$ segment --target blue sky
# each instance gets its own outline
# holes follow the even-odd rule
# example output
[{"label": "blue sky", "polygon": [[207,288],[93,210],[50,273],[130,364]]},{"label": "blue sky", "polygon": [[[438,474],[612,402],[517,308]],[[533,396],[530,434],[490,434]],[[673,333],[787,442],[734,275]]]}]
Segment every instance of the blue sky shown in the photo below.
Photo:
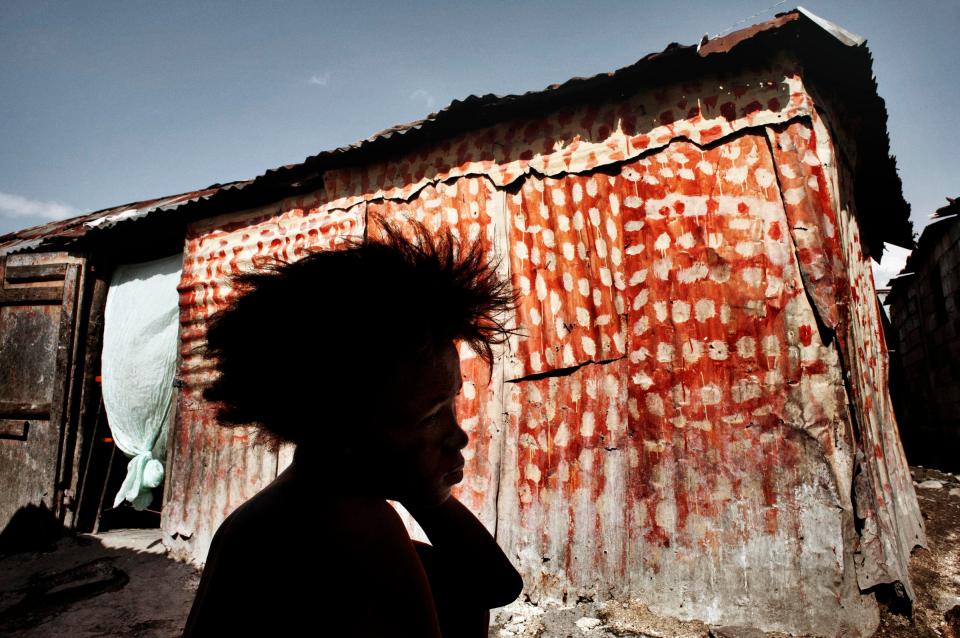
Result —
[{"label": "blue sky", "polygon": [[[59,2],[2,0],[0,14],[0,233],[118,204],[186,191],[218,182],[247,178],[419,117],[468,94],[521,92],[623,66],[674,41],[684,44],[763,20],[795,5],[783,3],[770,8],[771,0],[720,2],[645,1],[621,2],[297,2],[280,0],[253,2]],[[867,38],[874,56],[880,94],[887,100],[891,141],[918,230],[946,196],[960,195],[958,107],[960,86],[953,69],[959,54],[955,33],[960,25],[960,2],[808,1],[804,7]]]}]

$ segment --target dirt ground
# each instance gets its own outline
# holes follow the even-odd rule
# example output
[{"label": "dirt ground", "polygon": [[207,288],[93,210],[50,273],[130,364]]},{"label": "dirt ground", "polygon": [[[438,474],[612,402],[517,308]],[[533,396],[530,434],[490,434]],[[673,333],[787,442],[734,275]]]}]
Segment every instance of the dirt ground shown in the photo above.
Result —
[{"label": "dirt ground", "polygon": [[[167,558],[157,530],[119,530],[95,536],[85,535],[63,539],[47,551],[17,554],[0,559],[0,634],[37,638],[68,636],[78,638],[114,636],[149,638],[178,638],[199,580],[199,573],[190,566]],[[930,546],[915,552],[909,568],[917,597],[911,617],[883,607],[880,627],[874,638],[960,638],[960,478],[924,468],[912,469]],[[642,606],[614,603],[585,603],[566,608],[544,609],[521,602],[495,612],[490,638],[613,638],[773,638],[783,634],[767,634],[751,628],[712,628],[698,622],[684,622],[658,617]]]}]

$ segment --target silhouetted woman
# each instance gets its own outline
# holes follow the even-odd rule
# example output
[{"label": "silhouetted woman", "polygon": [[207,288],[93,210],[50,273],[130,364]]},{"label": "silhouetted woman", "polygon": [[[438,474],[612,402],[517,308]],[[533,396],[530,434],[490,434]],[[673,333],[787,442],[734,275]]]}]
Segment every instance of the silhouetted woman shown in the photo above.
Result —
[{"label": "silhouetted woman", "polygon": [[[216,532],[183,636],[291,635],[449,638],[486,636],[490,609],[514,601],[523,586],[520,576],[480,522],[449,493],[462,480],[467,436],[457,423],[454,403],[462,384],[456,342],[466,342],[491,365],[491,345],[503,342],[508,333],[502,319],[515,301],[508,284],[498,278],[477,244],[463,249],[447,233],[434,238],[421,226],[413,224],[411,242],[395,228],[381,223],[383,238],[353,243],[347,249],[314,253],[302,259],[234,280],[240,296],[214,319],[208,331],[208,354],[216,360],[219,376],[204,395],[219,404],[219,421],[226,425],[257,424],[268,437],[297,443],[293,463],[276,480],[233,512]],[[403,503],[425,531],[432,545],[413,543],[388,499]]]}]

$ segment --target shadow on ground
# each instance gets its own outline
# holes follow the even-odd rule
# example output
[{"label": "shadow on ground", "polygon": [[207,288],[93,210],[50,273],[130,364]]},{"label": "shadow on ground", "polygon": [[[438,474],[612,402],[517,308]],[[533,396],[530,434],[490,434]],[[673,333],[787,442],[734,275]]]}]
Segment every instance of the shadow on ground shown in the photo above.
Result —
[{"label": "shadow on ground", "polygon": [[[148,638],[171,638],[180,636],[200,575],[193,567],[167,558],[158,529],[130,529],[107,532],[99,535],[61,535],[50,529],[38,507],[29,511],[21,510],[0,537],[5,554],[0,561],[0,635],[16,635],[28,638],[124,636]],[[31,529],[44,531],[32,536],[24,531]],[[2,541],[16,539],[15,543]]]}]

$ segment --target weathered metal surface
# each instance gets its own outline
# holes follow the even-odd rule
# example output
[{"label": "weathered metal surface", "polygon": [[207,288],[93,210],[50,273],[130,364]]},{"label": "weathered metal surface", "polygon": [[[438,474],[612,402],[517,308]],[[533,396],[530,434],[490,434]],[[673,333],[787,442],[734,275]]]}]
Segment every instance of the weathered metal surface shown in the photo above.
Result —
[{"label": "weathered metal surface", "polygon": [[850,420],[834,439],[845,449],[835,457],[834,470],[840,485],[854,484],[856,516],[863,521],[856,558],[858,583],[863,590],[885,583],[900,582],[912,600],[913,592],[906,565],[912,548],[926,542],[909,471],[900,441],[888,388],[889,366],[871,268],[864,249],[850,191],[852,187],[851,171],[836,152],[825,123],[816,115],[811,119],[769,129],[769,138],[777,160],[778,174],[802,272],[820,320],[836,337],[853,409]]},{"label": "weathered metal surface", "polygon": [[342,243],[344,236],[361,235],[364,229],[363,205],[346,211],[332,211],[315,196],[282,202],[279,207],[249,211],[205,220],[192,227],[186,242],[183,273],[179,288],[181,311],[181,387],[167,479],[171,484],[161,526],[176,555],[203,559],[215,530],[226,515],[276,476],[278,469],[278,451],[255,444],[251,428],[226,429],[217,426],[214,409],[200,396],[212,373],[211,362],[202,355],[207,320],[228,303],[234,294],[229,285],[229,276],[253,268],[263,260],[294,260],[312,249],[331,248]]},{"label": "weathered metal surface", "polygon": [[[0,402],[3,410],[0,431],[0,529],[6,528],[20,510],[29,510],[18,524],[47,525],[36,508],[46,510],[52,517],[61,515],[59,497],[58,472],[62,469],[59,454],[68,416],[66,409],[80,268],[77,260],[59,254],[53,255],[8,257],[0,261],[0,270],[13,269],[40,275],[28,283],[11,283],[2,272],[3,303],[0,307]],[[28,530],[18,528],[9,535],[43,533],[44,529]]]},{"label": "weathered metal surface", "polygon": [[[869,271],[851,201],[853,175],[840,166],[799,67],[779,57],[762,68],[634,94],[466,132],[388,160],[327,171],[323,210],[363,223],[368,212],[392,221],[411,218],[484,244],[522,295],[516,322],[522,333],[498,359],[491,384],[475,357],[464,356],[465,393],[457,412],[472,436],[466,482],[458,491],[521,566],[530,598],[546,600],[627,595],[664,614],[803,633],[866,635],[877,625],[876,605],[859,587],[906,579],[905,560],[923,534],[886,392],[885,356]],[[311,206],[281,202],[275,207],[193,227],[182,288],[185,391],[173,465],[185,478],[172,491],[164,528],[191,541],[182,549],[201,559],[217,522],[276,471],[272,453],[264,450],[240,460],[251,448],[237,431],[215,431],[212,412],[195,397],[210,369],[194,354],[207,318],[230,294],[223,284],[233,250],[256,240],[262,255],[297,247],[283,221]],[[276,227],[281,234],[261,241],[257,234]]]}]

